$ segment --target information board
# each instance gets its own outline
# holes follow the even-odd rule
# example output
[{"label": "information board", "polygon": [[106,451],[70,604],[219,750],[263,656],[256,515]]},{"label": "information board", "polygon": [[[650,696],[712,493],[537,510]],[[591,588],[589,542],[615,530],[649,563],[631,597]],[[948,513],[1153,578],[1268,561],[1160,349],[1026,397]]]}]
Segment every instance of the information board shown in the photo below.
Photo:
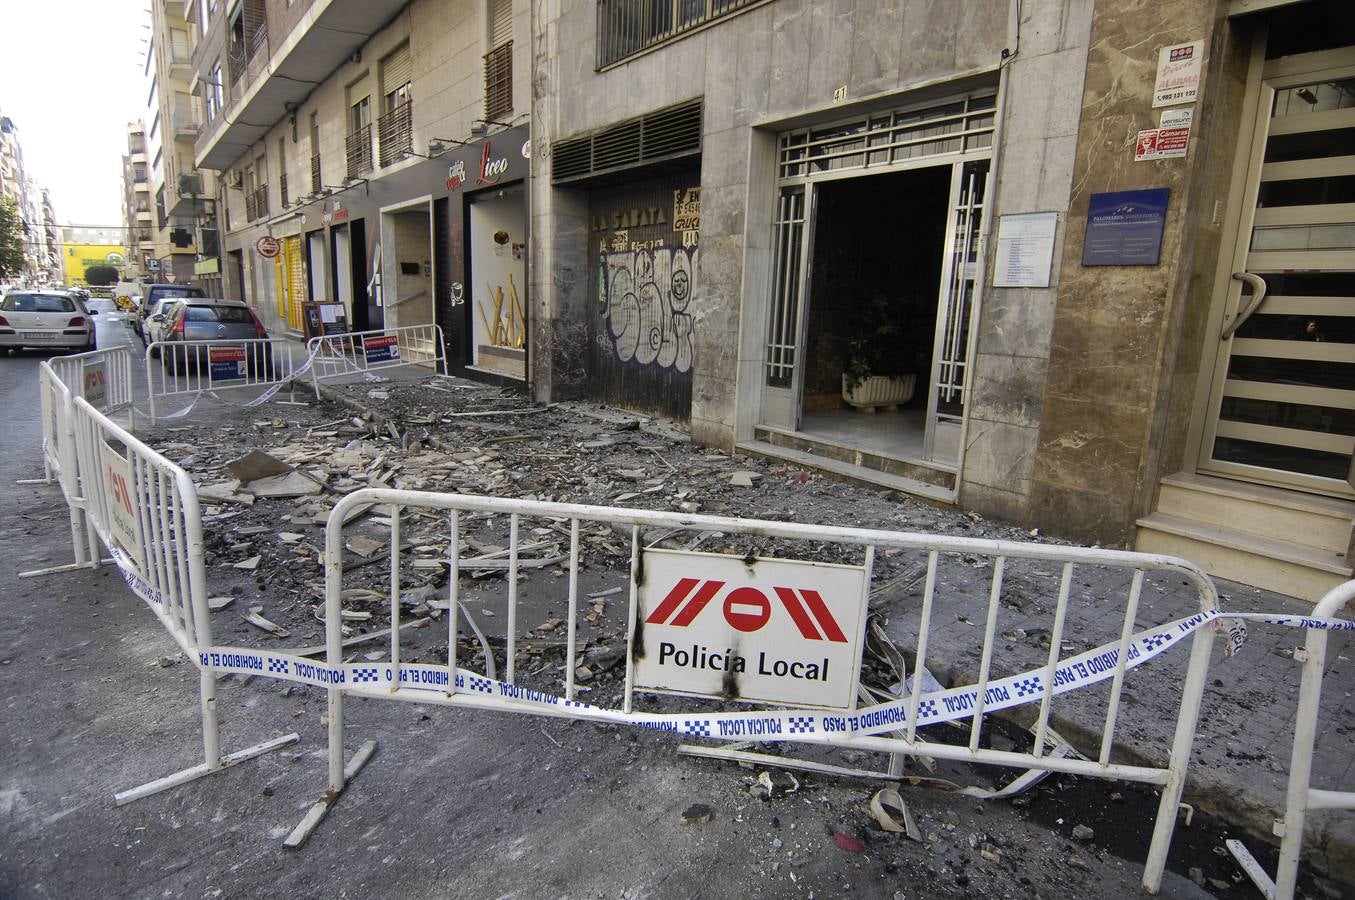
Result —
[{"label": "information board", "polygon": [[1083,266],[1150,266],[1159,264],[1162,239],[1170,193],[1169,187],[1152,189],[1091,194],[1089,204],[1082,262]]}]

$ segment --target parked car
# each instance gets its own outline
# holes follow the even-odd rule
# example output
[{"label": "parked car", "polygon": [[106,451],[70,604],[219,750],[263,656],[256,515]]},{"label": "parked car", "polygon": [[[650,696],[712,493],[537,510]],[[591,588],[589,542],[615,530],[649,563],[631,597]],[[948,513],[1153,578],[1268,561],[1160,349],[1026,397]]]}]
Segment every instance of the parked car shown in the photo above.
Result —
[{"label": "parked car", "polygon": [[[148,302],[143,308],[144,318],[138,319],[135,326],[139,336],[145,345],[149,346],[163,339],[164,330],[162,326],[165,320],[164,316],[173,306],[179,302],[179,298],[167,297],[162,297],[152,302]],[[159,356],[159,350],[152,347],[151,356]]]},{"label": "parked car", "polygon": [[[208,348],[199,346],[175,348],[176,343],[200,341],[228,344],[233,341],[266,340],[269,336],[260,319],[244,301],[215,298],[192,297],[173,301],[172,306],[148,319],[148,324],[163,343],[162,362],[167,371],[176,372],[182,366],[190,370],[199,368],[208,361]],[[269,344],[251,344],[247,362],[251,375],[267,377],[274,368]]]},{"label": "parked car", "polygon": [[26,347],[50,348],[81,351],[96,350],[96,332],[93,314],[75,294],[58,291],[12,291],[0,303],[0,346],[9,352]]},{"label": "parked car", "polygon": [[146,286],[138,310],[132,313],[133,329],[146,344],[153,343],[153,339],[148,338],[146,322],[150,316],[164,311],[168,306],[159,302],[192,297],[205,297],[205,292],[199,287],[171,284],[151,284]]}]

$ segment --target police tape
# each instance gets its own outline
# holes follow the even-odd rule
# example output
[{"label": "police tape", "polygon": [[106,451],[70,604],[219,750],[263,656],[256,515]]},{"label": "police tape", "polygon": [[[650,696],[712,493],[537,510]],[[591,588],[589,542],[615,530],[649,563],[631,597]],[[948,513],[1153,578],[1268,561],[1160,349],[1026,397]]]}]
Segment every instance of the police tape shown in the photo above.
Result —
[{"label": "police tape", "polygon": [[[527,713],[566,708],[571,717],[699,737],[726,738],[755,737],[763,741],[796,741],[809,735],[838,737],[867,736],[907,728],[912,697],[851,711],[807,709],[706,713],[628,713],[506,683],[459,667],[453,681],[447,665],[377,662],[347,663],[337,666],[284,652],[225,646],[197,649],[195,661],[202,669],[285,680],[370,697],[390,697],[393,691],[434,692],[450,701]],[[984,714],[1040,701],[1052,690],[1053,697],[1113,678],[1119,665],[1118,640],[1058,662],[1048,680],[1044,666],[989,682],[983,693]],[[1226,621],[1257,621],[1271,625],[1334,631],[1355,631],[1355,622],[1338,619],[1255,613],[1230,613],[1208,610],[1139,632],[1129,639],[1124,670],[1129,671],[1172,649],[1201,628]],[[917,704],[916,727],[926,727],[971,717],[978,707],[979,687],[972,685],[921,694]],[[159,612],[161,599],[115,547],[110,552],[132,590]],[[1242,631],[1230,630],[1229,643],[1233,651],[1241,644]]]}]

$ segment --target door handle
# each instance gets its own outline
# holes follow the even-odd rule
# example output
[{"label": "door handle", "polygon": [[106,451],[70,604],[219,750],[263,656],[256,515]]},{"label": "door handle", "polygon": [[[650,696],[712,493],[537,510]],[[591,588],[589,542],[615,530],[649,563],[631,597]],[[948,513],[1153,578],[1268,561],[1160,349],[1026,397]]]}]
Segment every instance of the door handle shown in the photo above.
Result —
[{"label": "door handle", "polygon": [[1265,299],[1267,292],[1266,282],[1258,275],[1247,272],[1234,272],[1231,277],[1235,280],[1243,282],[1251,286],[1253,292],[1249,304],[1237,314],[1232,321],[1224,326],[1221,336],[1221,340],[1228,340],[1248,318],[1255,313]]}]

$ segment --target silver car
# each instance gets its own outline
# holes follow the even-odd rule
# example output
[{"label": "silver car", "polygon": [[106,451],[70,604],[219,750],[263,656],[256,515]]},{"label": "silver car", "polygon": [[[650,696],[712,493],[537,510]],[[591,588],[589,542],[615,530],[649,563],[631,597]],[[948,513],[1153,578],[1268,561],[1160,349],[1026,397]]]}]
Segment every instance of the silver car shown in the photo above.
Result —
[{"label": "silver car", "polygon": [[[212,298],[189,297],[179,299],[148,320],[148,327],[163,342],[162,363],[171,373],[181,368],[196,370],[203,368],[210,358],[210,348],[204,345],[188,345],[176,348],[175,343],[205,341],[228,345],[234,341],[265,341],[269,336],[258,316],[243,301]],[[273,368],[269,344],[264,343],[249,344],[248,366],[252,375],[264,376]]]},{"label": "silver car", "polygon": [[77,296],[63,291],[33,291],[19,290],[8,293],[0,303],[0,346],[9,352],[26,347],[84,351],[96,350],[96,330],[92,314]]}]

